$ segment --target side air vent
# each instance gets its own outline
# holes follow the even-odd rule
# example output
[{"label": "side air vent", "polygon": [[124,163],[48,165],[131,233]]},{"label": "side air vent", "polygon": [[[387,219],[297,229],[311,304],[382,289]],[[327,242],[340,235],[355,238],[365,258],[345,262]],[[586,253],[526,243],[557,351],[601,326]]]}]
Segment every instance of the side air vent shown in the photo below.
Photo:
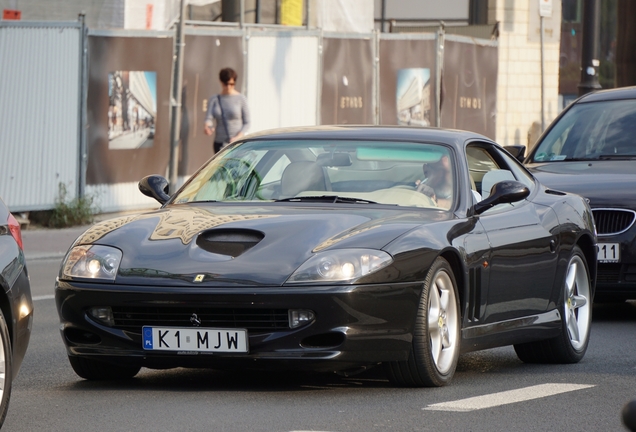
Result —
[{"label": "side air vent", "polygon": [[614,235],[623,233],[632,227],[636,219],[636,212],[631,210],[604,208],[599,208],[595,209],[592,209],[598,235]]},{"label": "side air vent", "polygon": [[256,245],[264,238],[264,234],[260,231],[237,229],[217,229],[204,232],[197,237],[196,244],[203,249],[209,252],[228,256],[237,257]]},{"label": "side air vent", "polygon": [[553,195],[561,196],[565,196],[566,194],[566,193],[559,191],[551,189],[547,189],[546,188],[545,193]]}]

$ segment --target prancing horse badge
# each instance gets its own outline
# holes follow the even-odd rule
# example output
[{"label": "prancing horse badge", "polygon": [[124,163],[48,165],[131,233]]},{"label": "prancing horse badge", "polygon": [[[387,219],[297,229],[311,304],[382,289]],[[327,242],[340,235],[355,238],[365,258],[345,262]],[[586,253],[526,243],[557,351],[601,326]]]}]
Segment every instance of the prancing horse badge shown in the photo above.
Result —
[{"label": "prancing horse badge", "polygon": [[196,275],[193,281],[195,283],[199,283],[203,281],[205,276],[204,274],[200,274]]}]

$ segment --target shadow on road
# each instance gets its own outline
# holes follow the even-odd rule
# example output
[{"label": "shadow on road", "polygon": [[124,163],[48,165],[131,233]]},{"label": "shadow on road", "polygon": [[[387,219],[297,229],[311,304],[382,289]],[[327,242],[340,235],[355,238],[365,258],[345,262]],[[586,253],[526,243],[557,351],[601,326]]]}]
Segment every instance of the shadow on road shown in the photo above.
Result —
[{"label": "shadow on road", "polygon": [[305,391],[327,390],[335,388],[388,388],[392,387],[380,366],[351,377],[345,377],[334,374],[325,373],[254,371],[231,372],[205,369],[188,369],[182,368],[166,370],[151,370],[145,369],[135,378],[131,380],[113,381],[89,381],[81,380],[69,384],[66,389],[73,391],[133,390],[149,390],[183,392],[201,391],[272,392]]},{"label": "shadow on road", "polygon": [[636,322],[636,301],[630,299],[630,301],[611,303],[612,302],[602,303],[595,303],[593,310],[593,322],[614,322],[618,321],[629,322]]}]

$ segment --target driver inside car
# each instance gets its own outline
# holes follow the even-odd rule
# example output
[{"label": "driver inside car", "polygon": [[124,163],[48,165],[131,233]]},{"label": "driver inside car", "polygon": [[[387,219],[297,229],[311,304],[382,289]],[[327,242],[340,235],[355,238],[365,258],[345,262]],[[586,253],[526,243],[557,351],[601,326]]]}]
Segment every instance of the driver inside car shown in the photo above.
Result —
[{"label": "driver inside car", "polygon": [[449,209],[452,203],[453,183],[451,166],[449,157],[445,155],[438,161],[423,164],[423,169],[424,179],[416,181],[416,190],[430,197],[435,202],[437,207]]}]

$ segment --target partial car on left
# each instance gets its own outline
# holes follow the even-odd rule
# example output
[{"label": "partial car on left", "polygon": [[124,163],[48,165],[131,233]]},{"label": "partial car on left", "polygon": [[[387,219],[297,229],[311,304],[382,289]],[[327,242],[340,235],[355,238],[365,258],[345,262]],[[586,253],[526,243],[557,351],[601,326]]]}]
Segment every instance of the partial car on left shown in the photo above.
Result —
[{"label": "partial car on left", "polygon": [[2,288],[0,295],[0,426],[2,425],[7,413],[13,381],[17,376],[28,346],[33,320],[33,306],[29,279],[24,255],[20,224],[0,198],[0,284]]}]

